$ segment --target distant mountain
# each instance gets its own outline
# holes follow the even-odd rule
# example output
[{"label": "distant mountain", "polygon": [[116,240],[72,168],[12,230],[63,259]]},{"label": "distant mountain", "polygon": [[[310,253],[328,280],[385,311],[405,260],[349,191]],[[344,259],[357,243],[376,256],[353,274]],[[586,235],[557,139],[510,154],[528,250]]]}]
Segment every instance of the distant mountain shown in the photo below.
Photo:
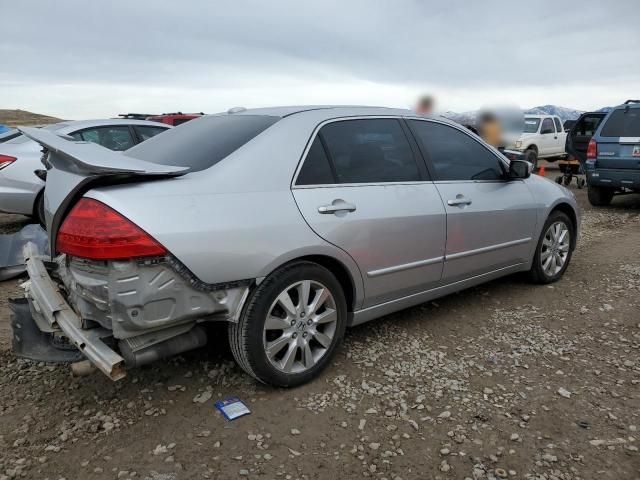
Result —
[{"label": "distant mountain", "polygon": [[[523,111],[524,114],[541,115],[556,115],[560,117],[563,122],[567,120],[575,120],[583,113],[583,111],[555,105],[544,105],[531,108]],[[449,111],[444,113],[443,116],[462,124],[474,125],[477,121],[480,110],[472,111],[459,113]],[[607,112],[609,111],[614,107],[604,107],[596,111]]]},{"label": "distant mountain", "polygon": [[5,109],[0,109],[0,123],[11,127],[16,126],[36,125],[57,123],[63,120],[53,117],[17,109],[13,110]]},{"label": "distant mountain", "polygon": [[578,118],[584,112],[579,110],[553,105],[546,105],[542,106],[535,107],[524,111],[525,114],[544,115],[555,115],[559,116],[562,121],[569,120],[574,120]]}]

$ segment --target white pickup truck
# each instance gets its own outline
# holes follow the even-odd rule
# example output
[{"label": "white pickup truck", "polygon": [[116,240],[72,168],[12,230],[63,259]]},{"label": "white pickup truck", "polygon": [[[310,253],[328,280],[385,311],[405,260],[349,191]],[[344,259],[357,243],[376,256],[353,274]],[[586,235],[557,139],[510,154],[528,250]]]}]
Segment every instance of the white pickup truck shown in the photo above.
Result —
[{"label": "white pickup truck", "polygon": [[565,150],[566,134],[563,128],[561,119],[557,116],[553,115],[532,115],[526,114],[524,118],[524,126],[523,133],[515,141],[514,145],[509,146],[508,148],[522,152],[525,159],[537,167],[537,160],[541,158],[553,160],[566,156]]}]

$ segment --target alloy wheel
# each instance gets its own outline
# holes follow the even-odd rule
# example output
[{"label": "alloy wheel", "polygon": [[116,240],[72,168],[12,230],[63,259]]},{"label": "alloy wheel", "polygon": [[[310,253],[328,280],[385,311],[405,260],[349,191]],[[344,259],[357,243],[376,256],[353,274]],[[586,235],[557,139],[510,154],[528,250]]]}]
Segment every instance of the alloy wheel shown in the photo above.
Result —
[{"label": "alloy wheel", "polygon": [[560,272],[566,263],[569,253],[571,240],[568,226],[563,222],[555,222],[549,226],[545,233],[541,248],[540,258],[542,269],[547,277],[552,277]]},{"label": "alloy wheel", "polygon": [[263,345],[267,358],[272,366],[285,373],[300,373],[308,370],[318,363],[332,345],[337,329],[338,316],[334,297],[326,286],[316,281],[304,280],[290,285],[280,293],[270,307],[264,324]]}]

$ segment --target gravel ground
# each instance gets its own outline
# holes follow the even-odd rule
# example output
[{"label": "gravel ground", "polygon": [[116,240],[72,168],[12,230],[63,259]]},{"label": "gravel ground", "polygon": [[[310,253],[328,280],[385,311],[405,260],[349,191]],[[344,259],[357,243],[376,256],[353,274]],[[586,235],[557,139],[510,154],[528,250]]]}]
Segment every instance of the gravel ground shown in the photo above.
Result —
[{"label": "gravel ground", "polygon": [[[71,378],[68,367],[39,364],[16,359],[9,350],[7,299],[20,294],[17,280],[0,283],[0,478],[73,479],[218,479],[237,478],[330,479],[343,478],[410,479],[640,479],[640,197],[630,196],[615,199],[612,208],[594,210],[587,206],[584,191],[576,191],[584,208],[583,236],[565,278],[552,286],[532,286],[516,275],[382,318],[349,331],[345,343],[330,368],[312,384],[288,391],[259,386],[236,367],[222,339],[211,347],[131,372],[125,380],[114,384],[99,373],[85,378]],[[214,410],[215,399],[238,395],[253,410],[250,415],[228,423]],[[22,218],[0,215],[1,230],[20,228]],[[214,338],[224,338],[224,331],[216,328]]]}]

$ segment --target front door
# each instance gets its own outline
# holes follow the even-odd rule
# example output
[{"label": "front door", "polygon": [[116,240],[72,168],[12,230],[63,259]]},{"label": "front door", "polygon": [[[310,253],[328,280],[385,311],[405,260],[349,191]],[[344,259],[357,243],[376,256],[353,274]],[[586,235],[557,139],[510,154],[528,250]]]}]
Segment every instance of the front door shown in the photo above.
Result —
[{"label": "front door", "polygon": [[444,268],[442,282],[446,284],[527,262],[530,255],[537,218],[537,211],[533,196],[523,180],[506,180],[504,169],[497,155],[470,135],[460,129],[437,122],[420,120],[410,120],[409,124],[428,160],[437,188],[444,203],[447,214],[447,237]]},{"label": "front door", "polygon": [[418,162],[401,122],[394,118],[372,118],[334,121],[323,126],[312,143],[296,179],[292,193],[306,221],[318,235],[347,252],[359,265],[364,281],[366,298],[363,307],[371,306],[432,288],[440,283],[443,265],[446,226],[444,207],[435,185],[428,179],[425,167]]}]

